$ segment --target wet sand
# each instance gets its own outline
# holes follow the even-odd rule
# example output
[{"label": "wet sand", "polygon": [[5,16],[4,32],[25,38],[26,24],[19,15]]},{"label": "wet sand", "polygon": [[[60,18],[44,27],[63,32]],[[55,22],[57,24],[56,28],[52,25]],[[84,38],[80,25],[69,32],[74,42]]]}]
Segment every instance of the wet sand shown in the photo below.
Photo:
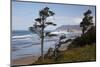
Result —
[{"label": "wet sand", "polygon": [[12,67],[14,65],[26,65],[34,63],[38,58],[39,57],[29,56],[28,57],[20,58],[21,59],[12,60],[11,63]]}]

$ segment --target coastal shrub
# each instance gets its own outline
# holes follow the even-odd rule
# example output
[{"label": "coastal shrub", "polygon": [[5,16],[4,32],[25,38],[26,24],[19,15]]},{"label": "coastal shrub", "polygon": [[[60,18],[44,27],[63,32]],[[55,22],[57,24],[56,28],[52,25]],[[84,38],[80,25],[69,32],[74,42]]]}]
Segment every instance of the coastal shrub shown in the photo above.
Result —
[{"label": "coastal shrub", "polygon": [[82,37],[78,37],[72,41],[73,42],[69,45],[69,49],[71,47],[77,47],[86,46],[84,45],[89,44],[96,43],[96,30],[94,25],[93,27],[92,27],[83,35],[80,36]]}]

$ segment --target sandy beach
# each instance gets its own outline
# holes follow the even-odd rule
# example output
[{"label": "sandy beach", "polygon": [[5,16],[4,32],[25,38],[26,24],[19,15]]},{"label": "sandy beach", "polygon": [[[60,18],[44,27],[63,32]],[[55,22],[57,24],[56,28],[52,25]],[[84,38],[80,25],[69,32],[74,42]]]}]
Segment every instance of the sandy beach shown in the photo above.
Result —
[{"label": "sandy beach", "polygon": [[11,63],[12,67],[14,65],[26,65],[34,63],[38,58],[39,57],[29,56],[28,57],[20,58],[21,59],[12,60]]}]

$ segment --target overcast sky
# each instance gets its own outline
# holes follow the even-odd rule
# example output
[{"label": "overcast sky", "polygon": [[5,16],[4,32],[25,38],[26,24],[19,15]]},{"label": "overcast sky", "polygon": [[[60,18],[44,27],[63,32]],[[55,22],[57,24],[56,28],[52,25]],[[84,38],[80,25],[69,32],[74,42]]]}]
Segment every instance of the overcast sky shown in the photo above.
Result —
[{"label": "overcast sky", "polygon": [[[54,12],[55,12],[55,16],[51,17],[48,18],[48,21],[52,21],[58,25],[54,27],[52,26],[50,26],[45,29],[49,30],[54,29],[62,25],[75,25],[79,24],[82,20],[83,16],[83,13],[88,10],[89,6],[74,5],[56,4],[48,4],[42,3],[26,2],[19,2],[13,1],[12,4],[12,30],[28,30],[29,27],[33,25],[34,21],[34,19],[38,17],[38,11],[47,6],[48,7]],[[94,6],[90,6],[90,8],[92,12],[92,14],[95,20],[95,8]]]}]

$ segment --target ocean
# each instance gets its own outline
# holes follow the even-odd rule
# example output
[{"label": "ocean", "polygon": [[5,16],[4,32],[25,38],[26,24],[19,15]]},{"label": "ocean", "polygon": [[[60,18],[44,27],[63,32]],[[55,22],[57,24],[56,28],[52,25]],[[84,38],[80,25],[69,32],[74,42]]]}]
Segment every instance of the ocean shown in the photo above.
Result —
[{"label": "ocean", "polygon": [[[29,31],[23,30],[15,30],[13,31],[12,31],[11,46],[11,59],[14,60],[12,59],[17,59],[29,56],[40,56],[41,54],[41,43],[40,45],[41,40],[37,34],[34,34]],[[59,37],[58,36],[55,36],[51,37],[45,37],[44,40],[44,54],[47,52],[50,47],[53,48],[55,47],[55,43],[58,41]],[[74,37],[72,36],[76,36],[72,34],[74,33],[69,33],[67,32],[66,34],[68,39]]]}]

